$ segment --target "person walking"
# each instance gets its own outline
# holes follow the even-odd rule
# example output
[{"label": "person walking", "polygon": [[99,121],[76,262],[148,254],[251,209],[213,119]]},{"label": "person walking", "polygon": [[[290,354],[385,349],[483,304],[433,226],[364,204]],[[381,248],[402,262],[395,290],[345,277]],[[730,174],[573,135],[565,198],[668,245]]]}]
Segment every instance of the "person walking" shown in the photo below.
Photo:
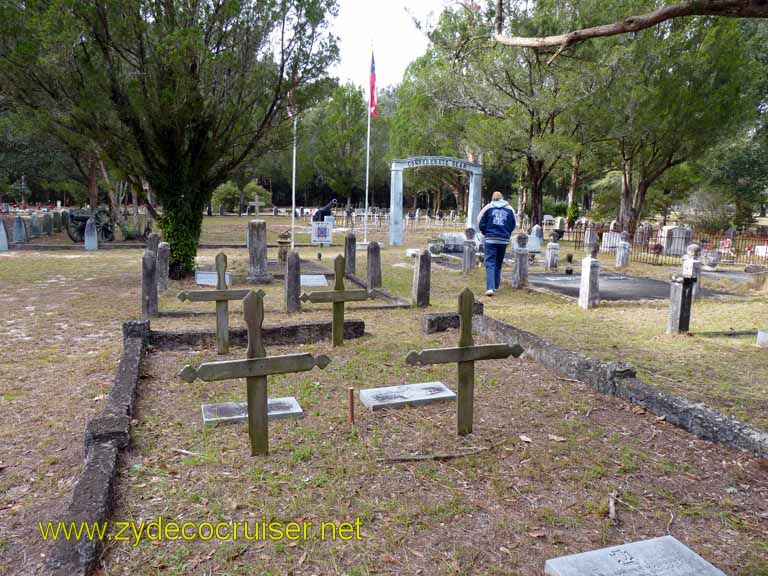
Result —
[{"label": "person walking", "polygon": [[486,296],[493,296],[494,292],[500,287],[502,265],[507,247],[512,233],[516,226],[516,216],[514,211],[504,198],[501,192],[497,191],[493,193],[491,202],[483,207],[478,217],[478,227],[484,238],[484,258],[486,270]]}]

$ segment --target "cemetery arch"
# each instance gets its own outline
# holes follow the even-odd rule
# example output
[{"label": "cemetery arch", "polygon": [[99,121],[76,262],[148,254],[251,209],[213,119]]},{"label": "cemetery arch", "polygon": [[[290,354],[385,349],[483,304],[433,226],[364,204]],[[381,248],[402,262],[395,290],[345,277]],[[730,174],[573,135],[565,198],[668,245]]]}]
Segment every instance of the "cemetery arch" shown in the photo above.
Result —
[{"label": "cemetery arch", "polygon": [[418,156],[400,160],[393,160],[391,166],[390,222],[390,245],[398,246],[403,244],[403,170],[410,168],[425,167],[432,166],[453,168],[467,172],[469,176],[469,193],[466,226],[476,228],[476,221],[480,211],[480,207],[482,184],[482,165],[456,158],[437,156]]}]

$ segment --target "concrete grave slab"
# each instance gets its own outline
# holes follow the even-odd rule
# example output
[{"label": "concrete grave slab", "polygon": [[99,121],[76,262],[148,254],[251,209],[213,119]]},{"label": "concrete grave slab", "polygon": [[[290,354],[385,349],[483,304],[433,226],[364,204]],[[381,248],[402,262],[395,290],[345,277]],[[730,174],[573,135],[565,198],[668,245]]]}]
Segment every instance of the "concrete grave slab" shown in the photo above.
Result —
[{"label": "concrete grave slab", "polygon": [[[639,300],[668,300],[670,295],[670,283],[654,279],[609,273],[602,273],[599,278],[600,301]],[[544,274],[538,273],[529,275],[529,282],[532,286],[549,290],[578,299],[580,283],[580,276],[576,275]],[[729,294],[704,289],[701,293],[703,297],[724,296]]]},{"label": "concrete grave slab", "polygon": [[455,400],[457,395],[441,382],[430,382],[359,390],[360,401],[370,410],[374,411],[386,408],[396,408],[408,405],[417,406],[439,401]]},{"label": "concrete grave slab", "polygon": [[718,569],[671,536],[656,538],[548,560],[545,564],[545,575],[550,576],[726,576],[724,572]]},{"label": "concrete grave slab", "polygon": [[[231,424],[248,421],[247,402],[227,402],[215,404],[202,404],[202,411],[204,425]],[[268,399],[268,418],[272,420],[295,417],[300,419],[305,414],[295,397],[283,397]]]},{"label": "concrete grave slab", "polygon": [[[195,284],[203,286],[217,286],[217,273],[214,271],[195,271]],[[232,274],[228,271],[225,276],[226,283],[228,287],[232,287]]]},{"label": "concrete grave slab", "polygon": [[318,286],[327,287],[328,283],[326,277],[323,275],[316,274],[318,275],[312,274],[314,275],[300,275],[300,282],[301,286]]}]

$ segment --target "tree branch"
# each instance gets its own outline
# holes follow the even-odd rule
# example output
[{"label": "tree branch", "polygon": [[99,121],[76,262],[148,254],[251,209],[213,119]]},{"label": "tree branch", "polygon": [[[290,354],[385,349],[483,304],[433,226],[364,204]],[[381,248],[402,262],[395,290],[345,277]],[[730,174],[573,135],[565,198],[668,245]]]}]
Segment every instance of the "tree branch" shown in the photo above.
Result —
[{"label": "tree branch", "polygon": [[502,44],[510,46],[534,48],[544,48],[559,47],[559,52],[566,47],[593,38],[612,36],[635,32],[652,27],[662,22],[675,18],[690,16],[714,16],[744,18],[768,18],[768,0],[691,0],[678,4],[664,7],[649,13],[630,17],[618,22],[574,31],[560,35],[541,37],[519,37],[502,34],[499,30],[493,35],[493,39]]}]

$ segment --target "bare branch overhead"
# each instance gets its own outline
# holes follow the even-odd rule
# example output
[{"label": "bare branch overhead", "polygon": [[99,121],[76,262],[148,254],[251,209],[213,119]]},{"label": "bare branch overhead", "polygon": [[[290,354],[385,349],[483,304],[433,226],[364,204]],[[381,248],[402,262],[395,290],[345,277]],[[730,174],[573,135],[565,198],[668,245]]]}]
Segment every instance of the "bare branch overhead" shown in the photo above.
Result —
[{"label": "bare branch overhead", "polygon": [[[662,22],[675,18],[690,16],[714,16],[744,18],[768,18],[768,0],[692,0],[687,2],[664,7],[646,14],[628,17],[621,21],[610,24],[577,30],[560,35],[541,37],[519,37],[503,34],[501,29],[502,17],[497,13],[496,31],[492,38],[503,45],[534,48],[565,47],[593,38],[612,36],[635,32],[652,27]],[[501,8],[502,2],[498,1],[497,7]]]}]

